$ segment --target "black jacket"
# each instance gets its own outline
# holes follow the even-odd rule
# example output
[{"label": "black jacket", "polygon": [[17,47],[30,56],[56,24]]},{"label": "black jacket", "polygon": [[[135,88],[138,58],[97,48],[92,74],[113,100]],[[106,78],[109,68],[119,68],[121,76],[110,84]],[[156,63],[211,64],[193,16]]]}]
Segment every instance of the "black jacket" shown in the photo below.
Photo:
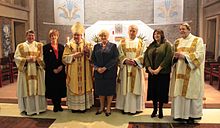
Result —
[{"label": "black jacket", "polygon": [[[45,76],[46,94],[46,98],[59,98],[66,97],[66,81],[65,66],[62,62],[62,57],[64,49],[64,46],[60,44],[58,44],[58,59],[56,59],[56,56],[53,49],[51,45],[51,43],[47,44],[43,47],[44,60],[45,66]],[[52,71],[56,68],[60,66],[61,64],[63,67],[62,71],[60,73],[56,74]]]},{"label": "black jacket", "polygon": [[117,76],[117,69],[118,59],[119,53],[116,44],[108,42],[105,49],[102,48],[102,44],[99,44],[101,43],[95,45],[92,54],[92,61],[95,67],[105,67],[108,69],[103,73],[101,74],[96,71],[95,69],[94,74],[94,75],[96,79],[109,79],[116,78]]}]

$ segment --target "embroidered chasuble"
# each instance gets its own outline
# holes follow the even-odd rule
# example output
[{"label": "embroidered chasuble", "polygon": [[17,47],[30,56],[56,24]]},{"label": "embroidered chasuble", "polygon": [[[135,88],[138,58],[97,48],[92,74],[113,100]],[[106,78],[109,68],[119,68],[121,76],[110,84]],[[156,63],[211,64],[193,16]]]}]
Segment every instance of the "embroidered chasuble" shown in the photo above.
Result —
[{"label": "embroidered chasuble", "polygon": [[[84,59],[84,56],[83,56],[79,58],[74,58],[73,55],[76,52],[83,52],[83,48],[85,44],[88,48],[89,46],[90,51],[91,52],[91,44],[82,40],[78,45],[76,42],[70,42],[66,44],[63,55],[63,61],[66,66],[67,77],[66,82],[69,90],[69,94],[72,95],[81,95],[85,94],[85,81],[86,83],[86,90],[87,92],[91,92],[93,87],[90,62],[90,56],[87,56]],[[86,75],[86,81],[84,77],[84,76]],[[84,62],[86,63],[85,67],[84,66]],[[86,70],[87,71],[84,71],[84,67]],[[92,54],[90,52],[90,55]]]},{"label": "embroidered chasuble", "polygon": [[192,99],[196,99],[200,98],[203,94],[204,90],[204,81],[201,81],[202,74],[205,72],[203,72],[204,64],[204,45],[202,39],[191,34],[189,34],[189,36],[185,39],[181,38],[176,41],[175,44],[175,52],[182,52],[186,58],[188,64],[184,61],[186,60],[179,59],[173,66],[173,71],[171,79],[170,94],[171,97],[182,96],[186,98]]},{"label": "embroidered chasuble", "polygon": [[[20,96],[18,97],[24,97],[36,95],[45,95],[45,88],[44,79],[45,72],[44,72],[43,53],[43,44],[35,41],[31,43],[26,42],[22,43],[20,43],[17,47],[17,49],[15,53],[15,61],[18,68],[20,77],[19,76],[18,83],[20,85],[22,85],[22,88],[18,88],[19,91],[23,93],[19,93]],[[27,62],[26,59],[29,56],[35,56],[36,58],[36,62]]]},{"label": "embroidered chasuble", "polygon": [[[143,83],[142,79],[144,79],[142,67],[143,61],[143,55],[144,49],[142,40],[141,40],[137,38],[134,40],[126,39],[121,41],[118,49],[119,49],[120,68],[119,76],[119,80],[118,80],[120,83],[122,88],[121,89],[123,95],[125,95],[129,92],[130,92],[136,95],[141,95],[141,94],[143,91]],[[125,59],[130,58],[135,60],[137,64],[137,66],[136,67],[128,65],[125,65],[123,64],[125,60]]]}]

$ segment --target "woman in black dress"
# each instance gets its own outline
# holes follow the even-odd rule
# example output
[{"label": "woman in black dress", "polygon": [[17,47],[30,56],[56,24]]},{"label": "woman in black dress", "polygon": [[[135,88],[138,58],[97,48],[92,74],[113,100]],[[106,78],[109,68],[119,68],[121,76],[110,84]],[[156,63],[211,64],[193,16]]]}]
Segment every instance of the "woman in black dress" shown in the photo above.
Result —
[{"label": "woman in black dress", "polygon": [[66,81],[65,66],[62,62],[62,55],[64,50],[64,46],[58,43],[59,33],[59,31],[54,29],[51,29],[49,32],[49,37],[51,41],[50,43],[46,44],[43,48],[44,59],[45,65],[45,77],[46,91],[46,95],[45,93],[46,98],[51,99],[54,106],[53,110],[54,112],[63,111],[63,110],[61,106],[61,98],[67,97],[66,96]]},{"label": "woman in black dress", "polygon": [[147,101],[152,100],[154,109],[151,115],[151,118],[156,117],[157,113],[158,103],[159,101],[159,113],[158,117],[163,119],[163,113],[162,109],[164,103],[168,103],[168,96],[170,79],[171,67],[171,63],[173,55],[172,47],[170,42],[169,41],[165,39],[164,32],[160,29],[156,29],[153,33],[153,38],[154,40],[149,46],[145,52],[144,61],[146,70],[149,75],[148,78],[148,86]]},{"label": "woman in black dress", "polygon": [[97,110],[96,115],[100,114],[104,111],[105,107],[104,105],[105,99],[106,96],[107,98],[107,106],[106,110],[105,115],[108,116],[111,114],[111,104],[113,97],[116,93],[116,84],[117,70],[118,54],[119,56],[118,50],[116,44],[112,43],[108,41],[109,36],[109,32],[106,30],[101,30],[98,35],[101,41],[101,43],[96,44],[92,53],[92,62],[94,63],[94,67],[95,87],[95,94],[99,96],[100,102],[100,107],[98,111]]}]

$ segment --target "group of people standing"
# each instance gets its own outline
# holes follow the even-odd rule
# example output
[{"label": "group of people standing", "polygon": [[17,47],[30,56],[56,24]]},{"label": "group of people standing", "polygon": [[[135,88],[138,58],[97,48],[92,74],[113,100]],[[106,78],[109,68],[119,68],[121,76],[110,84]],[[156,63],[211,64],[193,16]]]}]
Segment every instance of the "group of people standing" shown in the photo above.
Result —
[{"label": "group of people standing", "polygon": [[[204,89],[203,67],[205,50],[202,39],[191,34],[191,29],[188,23],[184,23],[179,26],[181,38],[177,39],[173,46],[165,37],[164,33],[160,28],[153,31],[153,42],[146,48],[144,41],[137,37],[138,29],[137,25],[130,25],[128,29],[128,38],[123,39],[119,42],[118,46],[108,40],[110,33],[106,30],[101,30],[98,34],[100,42],[93,46],[83,38],[84,30],[83,25],[78,22],[71,27],[73,38],[68,42],[64,46],[58,43],[59,33],[56,29],[49,30],[49,38],[51,42],[43,46],[43,44],[35,41],[34,31],[30,30],[26,34],[26,41],[18,45],[15,52],[15,61],[19,71],[18,78],[18,104],[21,111],[28,115],[38,114],[45,111],[47,107],[46,98],[51,99],[54,106],[53,112],[63,111],[61,104],[61,99],[67,96],[67,107],[73,112],[84,112],[89,109],[94,105],[94,92],[99,98],[100,106],[95,114],[98,115],[104,112],[106,116],[110,116],[112,99],[116,94],[116,108],[122,111],[123,114],[136,114],[144,111],[146,98],[153,101],[153,110],[151,117],[163,118],[163,107],[164,103],[168,103],[170,97],[172,101],[171,116],[178,121],[186,121],[192,124],[195,119],[201,119],[202,115],[202,101]],[[145,81],[145,72],[148,72],[148,87]],[[158,112],[158,105],[159,107],[159,115]]]}]

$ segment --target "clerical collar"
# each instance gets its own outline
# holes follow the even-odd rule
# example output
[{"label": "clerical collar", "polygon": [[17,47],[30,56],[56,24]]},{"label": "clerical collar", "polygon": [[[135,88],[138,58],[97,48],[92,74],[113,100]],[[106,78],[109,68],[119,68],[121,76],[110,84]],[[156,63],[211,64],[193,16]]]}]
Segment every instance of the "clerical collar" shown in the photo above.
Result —
[{"label": "clerical collar", "polygon": [[136,38],[132,39],[129,38],[128,40],[130,41],[134,41],[137,40],[137,36]]},{"label": "clerical collar", "polygon": [[192,34],[190,32],[189,35],[185,38],[183,39],[187,39],[187,40],[191,38],[192,36]]},{"label": "clerical collar", "polygon": [[32,44],[36,41],[30,42],[28,42],[27,39],[25,43],[30,44]]}]

